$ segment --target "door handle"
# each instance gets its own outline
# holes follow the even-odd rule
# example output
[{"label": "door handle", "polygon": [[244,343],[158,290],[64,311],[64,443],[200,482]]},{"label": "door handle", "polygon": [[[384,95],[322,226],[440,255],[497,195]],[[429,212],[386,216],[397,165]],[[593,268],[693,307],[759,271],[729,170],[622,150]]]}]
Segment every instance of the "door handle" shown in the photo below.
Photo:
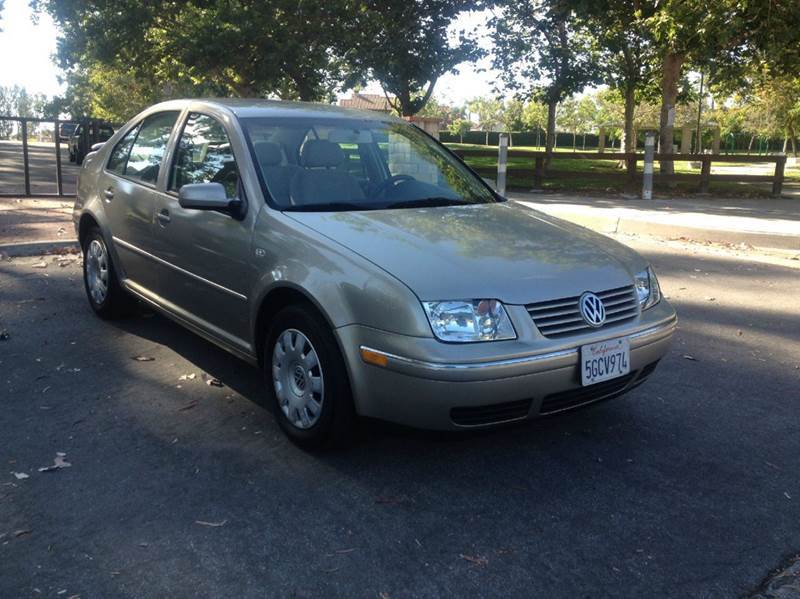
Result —
[{"label": "door handle", "polygon": [[113,199],[114,195],[114,190],[111,186],[105,190],[104,191],[104,196],[106,201],[109,202]]},{"label": "door handle", "polygon": [[164,225],[168,224],[171,220],[171,218],[168,210],[164,209],[158,213],[157,217],[159,221],[162,225]]}]

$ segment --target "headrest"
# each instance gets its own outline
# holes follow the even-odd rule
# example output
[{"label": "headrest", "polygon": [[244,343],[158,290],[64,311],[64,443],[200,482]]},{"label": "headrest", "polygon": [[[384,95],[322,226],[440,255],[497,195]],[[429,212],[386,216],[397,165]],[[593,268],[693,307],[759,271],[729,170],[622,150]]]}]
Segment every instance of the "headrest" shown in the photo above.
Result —
[{"label": "headrest", "polygon": [[282,153],[280,145],[274,142],[262,141],[254,144],[254,149],[259,163],[263,166],[278,166],[282,161]]},{"label": "headrest", "polygon": [[344,154],[338,145],[326,140],[313,139],[307,141],[302,147],[300,159],[302,165],[308,167],[336,167],[344,161]]}]

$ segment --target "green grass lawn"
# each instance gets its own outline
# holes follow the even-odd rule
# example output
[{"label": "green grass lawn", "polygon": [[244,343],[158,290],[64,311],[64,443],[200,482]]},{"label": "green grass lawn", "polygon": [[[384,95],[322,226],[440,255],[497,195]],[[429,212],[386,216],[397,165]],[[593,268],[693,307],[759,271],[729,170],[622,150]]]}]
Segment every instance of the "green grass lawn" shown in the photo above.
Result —
[{"label": "green grass lawn", "polygon": [[[626,179],[624,166],[619,160],[615,160],[613,152],[608,152],[610,159],[571,159],[554,157],[550,163],[550,170],[555,171],[574,173],[567,178],[544,179],[543,184],[544,189],[585,191],[638,192],[640,183],[630,184]],[[711,181],[710,192],[719,194],[743,196],[769,196],[771,191],[769,184],[759,183],[720,181]],[[509,188],[530,189],[533,185],[533,160],[523,157],[513,157],[508,159],[509,169],[519,168],[526,169],[531,173],[509,173]],[[493,152],[493,156],[465,157],[465,162],[472,167],[478,169],[496,169],[497,163],[496,155],[497,147],[468,144],[449,143],[445,144],[452,149],[485,149]],[[669,188],[669,194],[689,194],[697,192],[699,181],[675,181],[675,188]],[[692,167],[690,163],[685,161],[675,161],[675,173],[700,175],[700,169]],[[786,167],[784,180],[800,182],[800,167]],[[515,146],[513,150],[536,151],[543,151],[543,148],[520,146]],[[618,179],[598,178],[595,174],[618,174]],[[748,163],[724,163],[730,167],[747,167]],[[558,148],[555,153],[572,153],[572,148]],[[642,172],[643,164],[640,160],[637,164],[637,172]],[[667,189],[662,183],[661,188]],[[656,191],[660,191],[657,184]],[[491,176],[485,173],[486,178]]]}]

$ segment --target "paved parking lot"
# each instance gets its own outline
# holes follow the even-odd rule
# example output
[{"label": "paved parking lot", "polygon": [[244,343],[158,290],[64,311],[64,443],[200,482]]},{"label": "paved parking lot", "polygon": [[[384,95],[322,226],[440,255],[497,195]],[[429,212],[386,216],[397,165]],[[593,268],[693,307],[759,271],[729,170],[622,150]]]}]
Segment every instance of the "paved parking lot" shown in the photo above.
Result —
[{"label": "paved parking lot", "polygon": [[[0,326],[10,337],[0,343],[0,463],[0,597],[324,596],[389,597],[434,596],[620,596],[733,597],[751,592],[769,572],[800,551],[800,417],[800,317],[800,269],[745,259],[730,252],[627,239],[653,261],[682,321],[675,345],[651,380],[628,396],[571,414],[486,433],[442,436],[369,423],[353,449],[333,455],[305,454],[283,438],[262,398],[260,373],[164,318],[145,313],[114,324],[96,319],[84,300],[78,261],[29,258],[0,263]],[[39,473],[53,463],[59,451],[71,466]],[[205,384],[209,376],[221,381],[222,387]]]},{"label": "paved parking lot", "polygon": [[[30,142],[28,146],[31,193],[35,195],[48,194],[56,194],[58,190],[57,186],[55,145],[51,143]],[[24,168],[23,151],[21,142],[15,141],[0,140],[0,194],[23,194],[25,190],[24,183]],[[69,162],[66,143],[61,143],[62,181],[63,193],[70,196],[75,196],[78,166]]]}]

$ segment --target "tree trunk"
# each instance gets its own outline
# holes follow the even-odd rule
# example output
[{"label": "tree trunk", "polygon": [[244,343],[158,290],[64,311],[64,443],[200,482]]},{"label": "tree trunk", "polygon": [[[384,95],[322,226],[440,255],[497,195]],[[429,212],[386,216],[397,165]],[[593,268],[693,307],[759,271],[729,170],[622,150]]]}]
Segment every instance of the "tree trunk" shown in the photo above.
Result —
[{"label": "tree trunk", "polygon": [[557,101],[551,100],[548,104],[548,110],[547,125],[545,147],[545,153],[552,153],[555,143],[556,121],[556,113]]},{"label": "tree trunk", "polygon": [[623,150],[627,153],[632,153],[636,151],[636,142],[634,132],[635,89],[631,84],[625,90],[624,125],[625,146]]},{"label": "tree trunk", "polygon": [[755,135],[751,135],[751,137],[748,145],[747,152],[749,154],[751,153],[753,144],[755,139]]},{"label": "tree trunk", "polygon": [[577,131],[573,130],[573,152],[577,151],[576,150],[576,132]]},{"label": "tree trunk", "polygon": [[796,158],[798,154],[796,142],[796,133],[793,125],[789,125],[789,137],[793,156]]},{"label": "tree trunk", "polygon": [[[665,154],[673,154],[673,132],[678,91],[678,85],[685,56],[681,53],[667,51],[664,56],[662,70],[662,81],[661,85],[662,97],[662,102],[660,116],[660,153]],[[670,175],[674,173],[674,162],[670,160],[661,160],[660,165],[661,173]]]}]

